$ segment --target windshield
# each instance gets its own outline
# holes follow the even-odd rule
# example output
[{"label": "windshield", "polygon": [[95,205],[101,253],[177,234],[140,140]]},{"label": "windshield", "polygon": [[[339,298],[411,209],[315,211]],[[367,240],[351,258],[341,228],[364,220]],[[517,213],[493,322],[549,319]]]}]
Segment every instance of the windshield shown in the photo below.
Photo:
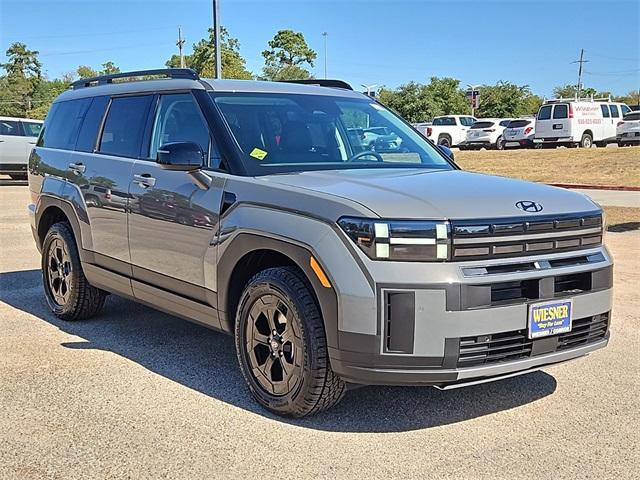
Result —
[{"label": "windshield", "polygon": [[243,161],[249,175],[256,175],[295,171],[358,168],[411,168],[450,169],[454,168],[440,152],[411,127],[390,111],[369,99],[356,99],[333,96],[261,93],[212,93],[215,102],[220,108],[243,154]]}]

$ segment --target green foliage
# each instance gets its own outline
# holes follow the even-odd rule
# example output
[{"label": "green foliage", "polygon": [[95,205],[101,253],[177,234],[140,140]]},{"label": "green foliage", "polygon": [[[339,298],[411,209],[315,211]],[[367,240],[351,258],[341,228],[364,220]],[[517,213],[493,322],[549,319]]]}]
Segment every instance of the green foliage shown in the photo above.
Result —
[{"label": "green foliage", "polygon": [[640,90],[629,91],[626,95],[621,96],[617,96],[613,98],[616,101],[624,103],[629,106],[640,105]]},{"label": "green foliage", "polygon": [[94,77],[98,75],[98,72],[89,66],[83,65],[82,65],[77,68],[76,72],[78,77],[81,78],[87,78]]},{"label": "green foliage", "polygon": [[464,93],[459,87],[459,80],[451,78],[444,78],[432,77],[429,84],[422,84],[415,82],[410,82],[394,90],[384,88],[379,91],[378,97],[381,102],[394,110],[407,120],[414,123],[427,121],[437,116],[444,115],[469,113],[469,104]]},{"label": "green foliage", "polygon": [[41,77],[41,64],[38,58],[39,51],[33,51],[28,49],[25,44],[18,42],[14,42],[6,51],[6,55],[8,59],[7,63],[0,64],[0,67],[6,71],[8,77],[12,79],[24,79],[28,80],[35,86],[39,81]]},{"label": "green foliage", "polygon": [[68,77],[61,79],[55,79],[51,81],[45,80],[41,81],[33,93],[33,98],[31,102],[32,108],[26,112],[26,116],[30,118],[40,119],[44,119],[49,109],[51,104],[55,98],[69,88],[71,80],[72,79]]},{"label": "green foliage", "polygon": [[120,68],[116,66],[113,62],[109,61],[106,62],[102,64],[102,70],[100,70],[99,75],[107,75],[111,74],[120,73]]},{"label": "green foliage", "polygon": [[[555,87],[553,93],[556,98],[570,98],[575,97],[577,93],[577,89],[576,85],[568,84],[567,85]],[[586,87],[582,86],[580,93],[580,97],[590,97],[592,96],[598,98],[606,97],[610,95],[610,92],[606,91],[598,91],[595,89],[590,87]]]},{"label": "green foliage", "polygon": [[513,118],[537,112],[537,108],[541,103],[541,99],[533,95],[528,85],[519,86],[510,82],[503,81],[499,81],[496,85],[492,86],[485,85],[480,88],[480,105],[476,112],[476,117],[481,118]]},{"label": "green foliage", "polygon": [[0,64],[7,74],[0,78],[0,115],[25,117],[32,104],[32,97],[41,82],[41,64],[38,58],[38,52],[30,50],[23,43],[15,42],[6,50],[7,62]]},{"label": "green foliage", "polygon": [[263,75],[266,80],[286,80],[307,79],[311,78],[311,73],[303,66],[306,64],[312,67],[317,56],[316,52],[309,47],[302,33],[289,30],[281,30],[276,33],[273,39],[268,42],[269,49],[263,51],[262,54],[265,59],[265,65],[263,69]]},{"label": "green foliage", "polygon": [[[238,79],[252,79],[253,75],[246,68],[246,61],[240,54],[240,42],[235,38],[231,37],[226,29],[222,26],[221,31],[221,52],[222,74],[223,78]],[[186,67],[194,69],[200,75],[204,77],[213,77],[215,74],[215,35],[213,29],[209,29],[209,38],[201,40],[193,45],[193,53],[190,55],[185,55],[185,63]],[[174,54],[165,64],[167,67],[176,68],[180,67],[180,56]]]}]

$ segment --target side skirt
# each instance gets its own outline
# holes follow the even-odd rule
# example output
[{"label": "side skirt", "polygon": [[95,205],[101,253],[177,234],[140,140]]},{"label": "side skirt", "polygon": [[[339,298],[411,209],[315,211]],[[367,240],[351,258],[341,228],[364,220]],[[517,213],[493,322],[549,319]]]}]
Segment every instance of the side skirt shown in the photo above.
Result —
[{"label": "side skirt", "polygon": [[88,281],[94,286],[138,302],[155,309],[228,334],[221,326],[217,309],[204,304],[132,279],[128,277],[88,263],[82,263],[82,267]]}]

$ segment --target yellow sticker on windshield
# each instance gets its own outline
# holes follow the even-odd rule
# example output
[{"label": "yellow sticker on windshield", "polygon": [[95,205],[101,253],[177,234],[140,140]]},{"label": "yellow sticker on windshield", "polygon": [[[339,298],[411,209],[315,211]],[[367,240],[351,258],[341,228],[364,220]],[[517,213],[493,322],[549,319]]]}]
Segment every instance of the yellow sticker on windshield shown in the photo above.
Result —
[{"label": "yellow sticker on windshield", "polygon": [[265,151],[258,148],[254,148],[249,154],[250,156],[259,160],[263,160],[267,155],[269,153]]}]

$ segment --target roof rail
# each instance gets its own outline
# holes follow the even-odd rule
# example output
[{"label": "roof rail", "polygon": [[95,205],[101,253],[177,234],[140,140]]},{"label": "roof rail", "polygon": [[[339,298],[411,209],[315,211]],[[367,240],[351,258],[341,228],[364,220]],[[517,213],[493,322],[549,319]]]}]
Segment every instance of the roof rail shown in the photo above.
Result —
[{"label": "roof rail", "polygon": [[340,88],[344,89],[353,90],[353,88],[348,83],[341,80],[329,79],[308,79],[304,80],[282,80],[279,82],[286,83],[293,83],[326,87],[335,88]]},{"label": "roof rail", "polygon": [[552,99],[544,99],[544,103],[549,104],[547,103],[570,102],[570,101],[577,102],[577,101],[584,102],[611,102],[612,100],[610,95],[606,97],[594,98],[593,96],[585,97],[576,97],[578,96],[570,97],[563,97]]},{"label": "roof rail", "polygon": [[114,79],[139,77],[148,76],[163,76],[174,79],[186,79],[199,80],[199,76],[194,70],[186,68],[167,68],[165,69],[158,69],[126,72],[122,72],[111,74],[81,79],[76,81],[71,84],[73,89],[78,89],[97,85],[112,84]]}]

